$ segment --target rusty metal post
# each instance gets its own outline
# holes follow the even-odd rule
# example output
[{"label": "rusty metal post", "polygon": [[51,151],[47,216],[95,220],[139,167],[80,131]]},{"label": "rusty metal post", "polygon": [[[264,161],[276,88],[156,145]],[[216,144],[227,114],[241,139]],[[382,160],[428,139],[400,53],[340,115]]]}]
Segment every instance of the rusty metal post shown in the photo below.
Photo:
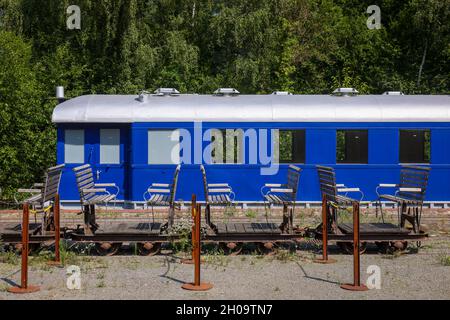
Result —
[{"label": "rusty metal post", "polygon": [[195,225],[194,223],[195,229],[195,244],[193,248],[193,258],[195,263],[195,267],[194,282],[195,286],[200,286],[200,277],[201,251],[200,253],[201,247],[201,241],[200,243],[201,235],[201,228],[200,223],[201,213],[201,209],[200,204],[197,204],[196,210],[195,221]]},{"label": "rusty metal post", "polygon": [[315,259],[314,261],[315,263],[328,264],[335,263],[336,259],[328,258],[328,208],[329,210],[327,199],[325,193],[322,197],[322,248],[323,246],[322,253],[322,258],[320,259]]},{"label": "rusty metal post", "polygon": [[22,256],[21,265],[21,283],[20,287],[17,286],[8,288],[8,292],[13,293],[19,294],[36,292],[41,289],[37,286],[28,286],[28,263],[29,241],[29,204],[25,203],[23,206],[22,232],[22,247],[21,258]]},{"label": "rusty metal post", "polygon": [[[195,249],[194,251],[196,239],[195,224],[193,224],[191,233],[192,249],[191,258],[189,259],[181,259],[180,263],[185,264],[194,264],[195,262]],[[191,200],[191,213],[192,221],[196,220],[195,219],[195,213],[197,205],[196,202],[196,198],[195,194],[193,194]],[[205,261],[201,260],[201,264]]]},{"label": "rusty metal post", "polygon": [[186,290],[197,291],[203,291],[210,290],[213,286],[212,284],[208,283],[201,282],[201,205],[197,204],[195,208],[194,224],[195,234],[194,253],[193,257],[195,264],[194,279],[194,283],[186,283],[182,285],[182,288]]},{"label": "rusty metal post", "polygon": [[342,284],[341,287],[342,289],[354,291],[364,291],[368,290],[367,286],[361,284],[360,279],[360,220],[359,222],[360,214],[360,207],[359,202],[354,201],[353,206],[353,263],[353,269],[354,279],[353,284]]},{"label": "rusty metal post", "polygon": [[[181,263],[186,264],[194,264],[195,260],[195,249],[194,251],[195,243],[195,224],[193,224],[191,233],[192,249],[191,258],[189,259],[181,259]],[[193,221],[195,220],[196,202],[196,198],[195,194],[193,194],[191,200],[191,216]]]},{"label": "rusty metal post", "polygon": [[49,261],[48,264],[51,265],[60,266],[62,265],[60,257],[60,199],[59,194],[55,194],[54,204],[54,208],[53,212],[54,216],[55,236],[55,258],[53,261]]}]

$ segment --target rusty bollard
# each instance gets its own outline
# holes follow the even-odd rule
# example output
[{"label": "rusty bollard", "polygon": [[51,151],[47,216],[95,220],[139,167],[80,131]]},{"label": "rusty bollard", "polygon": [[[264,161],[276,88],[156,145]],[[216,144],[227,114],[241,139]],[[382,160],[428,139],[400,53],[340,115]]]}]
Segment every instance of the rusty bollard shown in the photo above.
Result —
[{"label": "rusty bollard", "polygon": [[[181,259],[181,263],[184,264],[194,264],[195,262],[195,249],[194,251],[195,243],[195,223],[192,227],[191,237],[192,245],[192,249],[191,258],[189,259]],[[195,220],[196,202],[196,198],[195,194],[192,195],[191,204],[191,215],[193,220]]]},{"label": "rusty bollard", "polygon": [[359,222],[360,214],[360,208],[359,203],[355,201],[353,204],[353,263],[353,267],[354,279],[353,284],[342,284],[341,287],[343,289],[353,291],[364,291],[368,290],[368,287],[361,283],[360,278],[360,220]]},{"label": "rusty bollard", "polygon": [[186,283],[182,285],[182,288],[186,290],[197,291],[204,291],[209,290],[214,286],[209,283],[201,282],[201,207],[198,203],[195,208],[194,215],[195,242],[194,245],[194,253],[193,257],[195,266],[194,281],[193,283]]},{"label": "rusty bollard", "polygon": [[314,261],[315,263],[328,264],[335,263],[336,259],[328,258],[328,204],[325,193],[322,197],[322,248],[323,246],[322,253],[322,258],[320,259],[315,259]]},{"label": "rusty bollard", "polygon": [[28,262],[29,240],[29,204],[25,203],[23,206],[22,234],[21,269],[21,285],[8,288],[8,292],[18,294],[30,293],[39,291],[40,290],[39,286],[28,285]]},{"label": "rusty bollard", "polygon": [[62,265],[60,258],[60,199],[59,194],[55,194],[54,205],[54,214],[55,236],[55,258],[53,261],[49,261],[48,263],[49,265],[60,266]]}]

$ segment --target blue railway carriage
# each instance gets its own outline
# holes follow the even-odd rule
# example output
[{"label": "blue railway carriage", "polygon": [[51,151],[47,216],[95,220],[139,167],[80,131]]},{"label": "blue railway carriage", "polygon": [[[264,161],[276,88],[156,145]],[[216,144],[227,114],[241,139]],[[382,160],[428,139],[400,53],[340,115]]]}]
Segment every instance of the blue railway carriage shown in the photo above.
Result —
[{"label": "blue railway carriage", "polygon": [[355,89],[339,89],[330,95],[294,95],[282,92],[265,95],[244,95],[233,89],[219,89],[212,95],[180,94],[176,90],[162,88],[151,94],[145,92],[139,95],[85,95],[62,102],[54,110],[52,120],[57,126],[57,163],[65,165],[60,188],[62,204],[80,203],[73,168],[82,164],[91,164],[96,182],[113,182],[120,187],[119,204],[142,206],[144,193],[154,181],[170,183],[177,164],[181,164],[176,198],[188,201],[194,192],[203,201],[202,174],[198,165],[205,165],[209,180],[227,182],[233,189],[236,201],[242,203],[262,202],[261,188],[266,182],[283,184],[289,164],[294,164],[302,169],[297,199],[301,204],[319,203],[320,197],[316,165],[335,167],[338,183],[359,187],[364,194],[364,201],[376,201],[376,188],[379,183],[398,183],[401,164],[419,164],[431,167],[426,202],[446,206],[450,203],[450,95],[404,95],[398,92],[390,92],[379,95],[358,95]]}]

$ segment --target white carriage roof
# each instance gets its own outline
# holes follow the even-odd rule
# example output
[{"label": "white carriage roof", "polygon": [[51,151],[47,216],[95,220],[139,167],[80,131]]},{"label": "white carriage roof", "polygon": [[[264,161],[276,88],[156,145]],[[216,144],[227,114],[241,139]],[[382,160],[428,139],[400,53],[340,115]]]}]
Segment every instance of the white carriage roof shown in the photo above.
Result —
[{"label": "white carriage roof", "polygon": [[369,95],[347,96],[317,95],[249,95],[223,96],[183,94],[176,96],[166,96],[148,95],[146,102],[141,102],[136,95],[90,95],[80,96],[66,101],[58,105],[54,110],[52,118],[53,123],[121,123],[144,122],[190,122],[194,121],[213,122],[450,122],[450,95]]}]

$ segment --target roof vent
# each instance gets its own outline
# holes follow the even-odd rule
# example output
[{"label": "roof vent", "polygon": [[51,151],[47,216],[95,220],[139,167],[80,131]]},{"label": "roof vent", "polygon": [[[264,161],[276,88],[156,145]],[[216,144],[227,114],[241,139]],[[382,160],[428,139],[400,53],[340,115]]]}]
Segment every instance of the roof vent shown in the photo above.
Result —
[{"label": "roof vent", "polygon": [[141,102],[147,102],[148,97],[149,93],[148,91],[141,91],[138,97],[138,100]]},{"label": "roof vent", "polygon": [[382,94],[383,95],[404,95],[404,93],[400,91],[387,91]]},{"label": "roof vent", "polygon": [[353,96],[358,94],[358,91],[354,88],[339,88],[335,90],[334,89],[333,94],[335,96]]},{"label": "roof vent", "polygon": [[180,92],[174,88],[159,88],[153,92],[155,93],[154,94],[158,96],[176,96],[180,94]]},{"label": "roof vent", "polygon": [[241,93],[237,90],[233,88],[220,88],[215,91],[214,90],[214,95],[221,96],[226,96],[224,95],[231,96],[232,96],[240,94]]},{"label": "roof vent", "polygon": [[275,91],[271,93],[273,94],[271,95],[291,95],[293,94],[287,91]]},{"label": "roof vent", "polygon": [[57,86],[56,89],[56,98],[58,101],[58,103],[61,103],[65,101],[64,92],[64,87],[62,86]]}]

